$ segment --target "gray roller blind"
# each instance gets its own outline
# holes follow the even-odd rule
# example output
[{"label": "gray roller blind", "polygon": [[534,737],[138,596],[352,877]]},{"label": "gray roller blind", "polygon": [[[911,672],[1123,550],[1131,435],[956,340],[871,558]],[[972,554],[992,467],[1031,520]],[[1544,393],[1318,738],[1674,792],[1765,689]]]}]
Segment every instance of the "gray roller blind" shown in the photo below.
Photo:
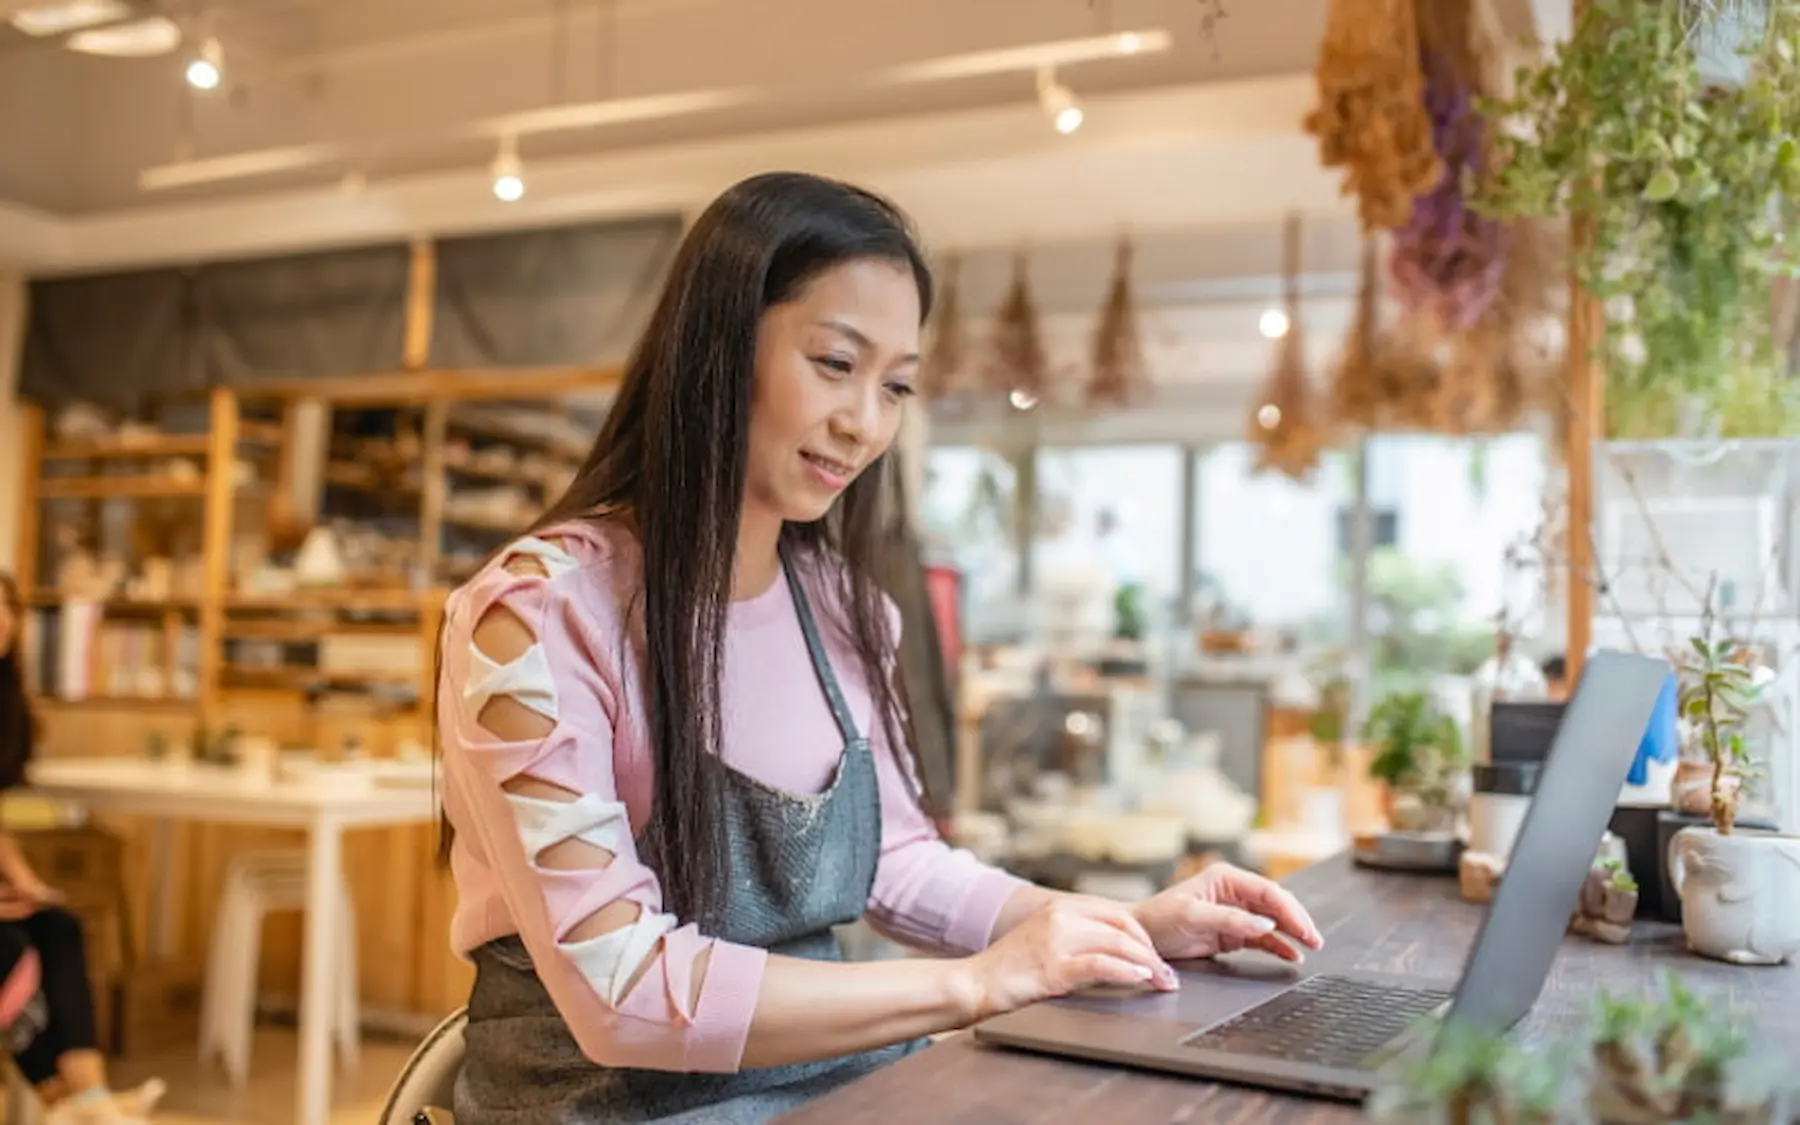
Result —
[{"label": "gray roller blind", "polygon": [[19,382],[19,396],[52,408],[74,402],[85,402],[132,412],[155,400],[203,388],[205,376],[194,350],[191,274],[174,268],[31,281],[28,290],[27,322]]},{"label": "gray roller blind", "polygon": [[439,240],[436,245],[436,283],[430,362],[436,368],[457,369],[618,364],[624,360],[653,307],[655,290],[682,234],[682,218],[674,215],[629,221],[521,231]]},{"label": "gray roller blind", "polygon": [[205,264],[196,271],[199,348],[207,376],[215,382],[239,383],[271,378],[326,377],[397,371],[402,367],[404,323],[411,253],[407,245],[379,245],[273,258]]}]

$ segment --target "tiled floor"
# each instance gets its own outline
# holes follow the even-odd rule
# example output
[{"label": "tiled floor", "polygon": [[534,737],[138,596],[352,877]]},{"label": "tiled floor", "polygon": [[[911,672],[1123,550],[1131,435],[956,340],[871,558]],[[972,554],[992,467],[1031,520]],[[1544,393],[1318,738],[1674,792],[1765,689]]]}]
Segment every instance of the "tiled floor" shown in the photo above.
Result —
[{"label": "tiled floor", "polygon": [[[155,1074],[168,1083],[169,1093],[155,1119],[158,1125],[292,1125],[296,1100],[294,1069],[297,1044],[292,1030],[259,1029],[253,1044],[250,1081],[243,1090],[233,1090],[216,1066],[201,1068],[191,1043],[162,1052],[114,1061],[112,1069],[113,1085],[123,1089]],[[338,1070],[334,1083],[332,1125],[374,1125],[389,1086],[412,1050],[413,1044],[365,1035],[360,1066],[353,1076]]]}]

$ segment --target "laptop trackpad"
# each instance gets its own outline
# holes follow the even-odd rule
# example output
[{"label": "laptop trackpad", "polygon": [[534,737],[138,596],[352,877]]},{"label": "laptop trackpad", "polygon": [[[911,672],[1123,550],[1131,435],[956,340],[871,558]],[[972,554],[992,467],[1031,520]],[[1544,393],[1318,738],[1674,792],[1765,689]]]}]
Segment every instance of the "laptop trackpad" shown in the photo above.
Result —
[{"label": "laptop trackpad", "polygon": [[1183,986],[1176,992],[1160,992],[1148,987],[1101,986],[1050,1002],[1056,1005],[1099,1014],[1204,1025],[1222,1020],[1296,984],[1304,974],[1300,970],[1265,954],[1249,953],[1175,964]]}]

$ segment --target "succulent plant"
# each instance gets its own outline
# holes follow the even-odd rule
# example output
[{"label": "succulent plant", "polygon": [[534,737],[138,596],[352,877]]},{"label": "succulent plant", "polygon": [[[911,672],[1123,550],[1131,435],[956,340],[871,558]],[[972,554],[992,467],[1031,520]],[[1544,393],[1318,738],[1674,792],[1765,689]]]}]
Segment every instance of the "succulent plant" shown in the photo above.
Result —
[{"label": "succulent plant", "polygon": [[1368,1105],[1377,1120],[1411,1125],[1663,1125],[1677,1121],[1718,1125],[1784,1125],[1793,1090],[1783,1077],[1779,1058],[1761,1049],[1754,1034],[1736,1013],[1695,992],[1675,973],[1664,970],[1656,992],[1633,996],[1599,993],[1589,1022],[1575,1040],[1528,1046],[1515,1037],[1453,1023],[1444,1026],[1429,1055],[1397,1081],[1378,1090]]}]

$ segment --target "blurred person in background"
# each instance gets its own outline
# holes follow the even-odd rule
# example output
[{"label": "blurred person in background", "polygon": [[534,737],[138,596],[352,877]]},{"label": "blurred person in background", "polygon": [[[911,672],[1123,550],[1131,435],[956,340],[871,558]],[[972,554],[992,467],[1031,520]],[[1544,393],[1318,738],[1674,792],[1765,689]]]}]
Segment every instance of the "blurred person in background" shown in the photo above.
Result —
[{"label": "blurred person in background", "polygon": [[[60,905],[61,897],[32,870],[14,836],[0,828],[0,1039],[24,1077],[34,1086],[47,1109],[45,1125],[129,1125],[145,1121],[165,1090],[155,1078],[130,1091],[113,1092],[99,1047],[85,937],[80,919]],[[0,572],[0,793],[21,785],[35,746],[36,724],[25,693],[20,644],[24,612],[17,584]]]}]

